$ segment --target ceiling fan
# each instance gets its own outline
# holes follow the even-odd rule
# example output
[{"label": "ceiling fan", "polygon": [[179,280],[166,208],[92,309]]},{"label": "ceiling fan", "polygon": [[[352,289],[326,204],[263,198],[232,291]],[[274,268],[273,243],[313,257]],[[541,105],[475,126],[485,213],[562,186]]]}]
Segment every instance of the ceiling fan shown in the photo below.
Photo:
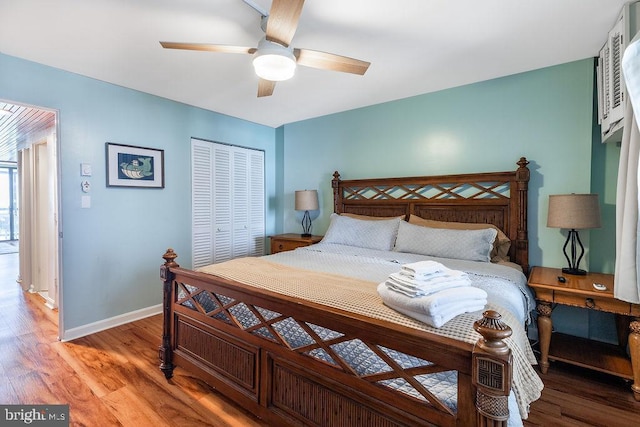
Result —
[{"label": "ceiling fan", "polygon": [[258,47],[245,47],[225,45],[194,43],[160,42],[163,48],[172,49],[194,50],[227,53],[252,54],[255,71],[259,78],[258,91],[258,97],[270,96],[273,92],[277,81],[282,81],[293,77],[297,65],[321,69],[364,75],[371,63],[352,58],[325,52],[290,47],[290,43],[296,31],[304,0],[273,0],[270,11],[266,12],[250,0],[242,0],[261,14],[261,26],[266,36],[258,42]]}]

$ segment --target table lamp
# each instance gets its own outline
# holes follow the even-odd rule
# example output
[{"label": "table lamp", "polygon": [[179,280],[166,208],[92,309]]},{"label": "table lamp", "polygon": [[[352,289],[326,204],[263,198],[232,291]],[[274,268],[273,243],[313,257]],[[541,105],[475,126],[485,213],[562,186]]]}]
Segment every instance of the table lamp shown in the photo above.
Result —
[{"label": "table lamp", "polygon": [[[586,271],[579,268],[580,262],[584,254],[584,247],[580,240],[578,230],[583,229],[599,228],[601,226],[600,211],[597,194],[567,194],[563,195],[549,195],[549,202],[547,227],[570,229],[565,243],[563,247],[563,251],[569,267],[561,269],[563,273],[577,275],[585,275]],[[567,251],[567,246],[570,246],[570,257]],[[580,253],[577,252],[579,244]]]},{"label": "table lamp", "polygon": [[295,210],[300,211],[305,211],[302,221],[303,232],[300,237],[311,237],[311,219],[309,213],[310,210],[318,210],[319,208],[318,195],[317,190],[300,190],[295,192]]}]

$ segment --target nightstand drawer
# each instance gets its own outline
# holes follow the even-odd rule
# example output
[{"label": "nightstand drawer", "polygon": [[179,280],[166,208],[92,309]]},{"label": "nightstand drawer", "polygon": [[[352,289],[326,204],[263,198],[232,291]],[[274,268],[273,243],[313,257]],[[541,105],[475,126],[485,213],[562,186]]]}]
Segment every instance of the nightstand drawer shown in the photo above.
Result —
[{"label": "nightstand drawer", "polygon": [[554,302],[554,291],[549,289],[536,289],[535,294],[536,292],[536,298],[538,301],[553,302]]},{"label": "nightstand drawer", "polygon": [[571,293],[567,293],[560,291],[555,291],[554,300],[555,303],[609,312],[613,313],[629,315],[631,311],[630,303],[605,297],[599,298],[598,296],[588,297]]},{"label": "nightstand drawer", "polygon": [[288,241],[280,240],[273,240],[272,242],[271,253],[275,253],[280,252],[292,250],[301,247],[308,246],[309,244],[305,242]]}]

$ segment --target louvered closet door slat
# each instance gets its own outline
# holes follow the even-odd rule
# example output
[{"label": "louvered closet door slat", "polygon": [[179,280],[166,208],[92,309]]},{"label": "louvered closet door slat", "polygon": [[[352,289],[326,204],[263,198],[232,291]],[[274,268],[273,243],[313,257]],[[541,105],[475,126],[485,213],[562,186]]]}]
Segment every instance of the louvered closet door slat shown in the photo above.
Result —
[{"label": "louvered closet door slat", "polygon": [[213,180],[214,184],[213,213],[213,231],[214,235],[213,256],[213,262],[216,263],[231,259],[233,256],[232,246],[233,248],[232,238],[233,236],[231,218],[232,220],[231,190],[232,177],[231,162],[231,154],[228,147],[223,146],[214,148]]},{"label": "louvered closet door slat", "polygon": [[212,220],[211,209],[212,196],[211,175],[211,149],[210,145],[194,142],[192,145],[192,256],[194,269],[195,268],[213,263],[212,254],[213,239],[211,227]]},{"label": "louvered closet door slat", "polygon": [[253,151],[250,156],[249,190],[250,194],[250,204],[249,208],[250,224],[250,238],[251,244],[249,256],[260,256],[264,255],[265,245],[265,208],[264,201],[265,197],[264,184],[264,153],[260,151]]},{"label": "louvered closet door slat", "polygon": [[249,256],[249,221],[248,208],[249,202],[248,179],[249,168],[248,161],[248,150],[244,149],[236,148],[233,151],[233,229],[233,257]]}]

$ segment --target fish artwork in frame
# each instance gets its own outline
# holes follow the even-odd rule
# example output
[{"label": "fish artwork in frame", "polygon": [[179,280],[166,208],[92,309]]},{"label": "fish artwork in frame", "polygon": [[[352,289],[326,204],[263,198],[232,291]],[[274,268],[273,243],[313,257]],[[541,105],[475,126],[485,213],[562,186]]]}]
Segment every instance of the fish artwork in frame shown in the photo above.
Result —
[{"label": "fish artwork in frame", "polygon": [[164,188],[164,150],[112,143],[107,141],[106,148],[107,187],[127,187],[150,188]]}]

